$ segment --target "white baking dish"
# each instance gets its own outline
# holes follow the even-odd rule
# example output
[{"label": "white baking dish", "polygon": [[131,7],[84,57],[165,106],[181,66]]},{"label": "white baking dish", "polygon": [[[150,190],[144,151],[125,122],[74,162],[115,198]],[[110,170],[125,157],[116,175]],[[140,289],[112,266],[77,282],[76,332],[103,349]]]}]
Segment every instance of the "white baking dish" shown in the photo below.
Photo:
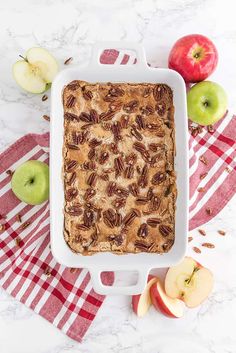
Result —
[{"label": "white baking dish", "polygon": [[[91,59],[88,65],[69,68],[60,72],[54,81],[52,87],[50,150],[50,182],[51,226],[51,245],[52,253],[59,263],[75,268],[79,267],[86,268],[90,271],[95,291],[102,294],[123,294],[128,295],[140,293],[144,289],[149,271],[153,268],[167,267],[178,263],[185,255],[187,239],[188,223],[188,155],[187,130],[186,94],[184,81],[180,75],[173,70],[148,67],[143,48],[136,44],[121,42],[106,43],[95,44]],[[72,252],[64,241],[63,232],[63,212],[64,196],[62,174],[63,119],[62,92],[64,86],[75,79],[91,82],[138,82],[165,83],[172,88],[174,96],[176,134],[176,148],[175,169],[177,173],[177,185],[178,191],[175,230],[175,243],[169,252],[161,255],[147,253],[119,255],[108,253],[99,253],[92,256],[83,256]],[[99,61],[100,55],[105,48],[124,49],[131,49],[136,52],[137,60],[137,65],[102,65]],[[131,286],[105,286],[101,281],[101,271],[119,271],[121,270],[134,270],[138,272],[138,280],[136,284]]]}]

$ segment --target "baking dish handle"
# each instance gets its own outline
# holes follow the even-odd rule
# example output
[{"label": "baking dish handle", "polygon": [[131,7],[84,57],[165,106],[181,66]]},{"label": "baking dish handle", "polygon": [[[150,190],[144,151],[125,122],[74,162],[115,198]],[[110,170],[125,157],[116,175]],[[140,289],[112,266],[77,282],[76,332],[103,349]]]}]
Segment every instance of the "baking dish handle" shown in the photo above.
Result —
[{"label": "baking dish handle", "polygon": [[105,271],[105,268],[104,270],[94,269],[89,270],[91,278],[93,285],[94,291],[102,295],[131,295],[138,294],[142,293],[147,283],[147,279],[150,269],[151,268],[145,268],[147,269],[137,270],[134,271],[138,272],[138,279],[136,283],[137,284],[126,286],[118,286],[114,285],[110,286],[106,285],[103,284],[101,278],[101,273]]},{"label": "baking dish handle", "polygon": [[111,65],[107,64],[103,65],[105,64],[100,63],[100,57],[102,53],[105,49],[113,49],[120,50],[118,49],[127,50],[131,50],[135,52],[136,54],[136,60],[137,58],[135,65],[137,67],[145,67],[149,66],[147,64],[145,52],[143,46],[137,43],[129,42],[109,41],[105,41],[107,42],[98,42],[93,46],[92,51],[90,62],[90,66],[93,68],[100,66],[107,67],[111,67]]}]

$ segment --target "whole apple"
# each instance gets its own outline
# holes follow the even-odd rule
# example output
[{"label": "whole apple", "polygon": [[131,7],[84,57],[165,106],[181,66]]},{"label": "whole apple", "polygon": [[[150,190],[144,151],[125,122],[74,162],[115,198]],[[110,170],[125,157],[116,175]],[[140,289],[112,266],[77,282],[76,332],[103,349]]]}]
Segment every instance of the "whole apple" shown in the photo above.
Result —
[{"label": "whole apple", "polygon": [[191,34],[193,35],[188,35],[181,38],[175,43],[169,55],[168,63],[168,67],[180,73],[186,82],[191,82],[193,83],[202,81],[209,77],[216,67],[218,62],[218,53],[216,48],[212,41],[206,37],[202,35],[198,34]]},{"label": "whole apple", "polygon": [[208,81],[204,81],[194,85],[188,92],[187,97],[188,116],[190,120],[201,125],[211,125],[215,123],[224,116],[227,109],[227,96],[225,90],[218,84],[214,82]]},{"label": "whole apple", "polygon": [[31,160],[24,163],[17,168],[14,173],[11,181],[12,191],[20,200],[25,202],[31,205],[38,205],[49,199],[49,168],[47,164],[43,162],[35,160]]}]

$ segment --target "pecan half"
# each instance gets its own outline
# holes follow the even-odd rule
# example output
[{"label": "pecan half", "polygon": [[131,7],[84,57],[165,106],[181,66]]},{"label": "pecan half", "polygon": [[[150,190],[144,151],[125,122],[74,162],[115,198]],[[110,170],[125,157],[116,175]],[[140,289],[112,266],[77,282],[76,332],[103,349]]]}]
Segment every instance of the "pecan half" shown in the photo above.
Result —
[{"label": "pecan half", "polygon": [[85,231],[89,230],[89,227],[84,224],[78,224],[77,223],[76,228],[80,230]]},{"label": "pecan half", "polygon": [[161,220],[160,219],[155,217],[150,217],[152,218],[147,219],[147,223],[149,226],[154,228],[158,226],[157,225],[161,223]]},{"label": "pecan half", "polygon": [[141,115],[137,115],[135,119],[136,125],[137,123],[137,128],[140,130],[145,129],[145,122],[142,116]]},{"label": "pecan half", "polygon": [[121,127],[122,128],[126,129],[128,127],[129,123],[129,116],[125,115],[122,115],[120,119]]},{"label": "pecan half", "polygon": [[109,182],[107,186],[106,192],[109,197],[111,197],[114,193],[116,189],[116,183],[114,182]]},{"label": "pecan half", "polygon": [[76,168],[77,164],[78,164],[76,160],[71,160],[67,162],[65,168],[67,172],[70,172]]},{"label": "pecan half", "polygon": [[123,223],[126,227],[131,225],[135,219],[136,217],[140,216],[140,214],[138,210],[136,209],[131,210],[128,214],[127,213],[123,220]]},{"label": "pecan half", "polygon": [[79,142],[81,145],[85,143],[87,140],[89,133],[88,131],[82,131],[78,136]]},{"label": "pecan half", "polygon": [[109,157],[109,153],[105,151],[103,152],[102,152],[99,158],[99,163],[103,165],[107,161]]},{"label": "pecan half", "polygon": [[76,99],[76,97],[71,94],[71,95],[68,96],[66,102],[66,104],[65,104],[67,108],[71,108],[75,105]]},{"label": "pecan half", "polygon": [[115,154],[118,154],[119,152],[117,143],[111,143],[109,146],[110,151]]},{"label": "pecan half", "polygon": [[162,246],[163,250],[166,251],[170,249],[174,243],[174,240],[172,239],[168,239]]},{"label": "pecan half", "polygon": [[131,113],[135,111],[139,104],[140,103],[136,100],[133,100],[124,105],[123,110],[127,112],[127,113]]},{"label": "pecan half", "polygon": [[89,209],[86,208],[84,211],[83,217],[83,221],[85,225],[86,226],[90,228],[94,222],[95,216],[93,211]]},{"label": "pecan half", "polygon": [[115,226],[118,227],[122,224],[122,215],[120,213],[116,212],[114,222],[115,222]]},{"label": "pecan half", "polygon": [[73,121],[73,120],[80,121],[80,119],[78,115],[72,113],[66,112],[65,114],[64,112],[64,117],[66,120]]},{"label": "pecan half", "polygon": [[96,151],[95,148],[91,148],[88,153],[88,159],[91,159],[89,160],[94,159],[95,155],[96,155]]},{"label": "pecan half", "polygon": [[109,111],[101,113],[99,119],[100,117],[100,121],[106,121],[110,120],[114,117],[115,113],[114,111],[110,111],[109,109]]},{"label": "pecan half", "polygon": [[72,216],[78,216],[82,214],[83,212],[83,211],[80,204],[76,205],[73,205],[66,208],[66,213],[67,213]]},{"label": "pecan half", "polygon": [[136,248],[137,248],[146,252],[150,250],[153,245],[153,243],[149,244],[144,243],[138,240],[136,240],[134,244]]},{"label": "pecan half", "polygon": [[107,239],[109,240],[107,241],[114,242],[116,246],[121,246],[123,242],[124,238],[125,237],[121,234],[117,235],[109,235]]},{"label": "pecan half", "polygon": [[114,159],[114,166],[116,174],[116,177],[121,174],[124,169],[124,162],[121,156],[120,156]]},{"label": "pecan half", "polygon": [[140,110],[142,114],[146,115],[150,115],[154,113],[155,111],[155,110],[151,105],[148,105],[140,107]]},{"label": "pecan half", "polygon": [[80,86],[79,81],[75,80],[74,80],[71,82],[65,87],[69,88],[67,89],[73,91],[79,88]]},{"label": "pecan half", "polygon": [[137,235],[141,237],[146,238],[148,235],[148,227],[146,223],[142,223],[144,224],[141,224],[138,230]]},{"label": "pecan half", "polygon": [[150,124],[146,124],[146,129],[150,130],[151,131],[155,131],[159,130],[160,126],[159,124],[149,123]]},{"label": "pecan half", "polygon": [[135,197],[137,197],[139,192],[139,188],[137,184],[135,183],[133,183],[128,186],[128,187],[131,194]]},{"label": "pecan half", "polygon": [[67,144],[67,148],[73,150],[79,150],[79,146],[72,144]]},{"label": "pecan half", "polygon": [[66,201],[70,202],[71,201],[78,195],[78,190],[75,189],[75,188],[71,188],[67,190],[65,194],[65,197]]},{"label": "pecan half", "polygon": [[88,145],[91,147],[96,147],[102,144],[102,141],[100,140],[95,139],[97,138],[93,138],[93,139],[89,141]]},{"label": "pecan half", "polygon": [[84,196],[84,200],[86,200],[86,201],[90,199],[95,196],[96,192],[94,189],[90,188],[88,188],[85,193]]},{"label": "pecan half", "polygon": [[150,96],[152,90],[151,87],[147,87],[144,89],[143,96],[144,98],[148,98],[146,97]]},{"label": "pecan half", "polygon": [[126,189],[122,187],[116,187],[115,191],[114,192],[117,196],[122,197],[127,197],[129,194],[129,190]]},{"label": "pecan half", "polygon": [[96,169],[96,165],[94,161],[88,161],[86,162],[85,162],[81,165],[81,169],[84,170],[94,170]]},{"label": "pecan half", "polygon": [[114,210],[110,208],[109,209],[103,212],[103,220],[106,225],[111,228],[113,228],[115,226],[116,214]]},{"label": "pecan half", "polygon": [[147,203],[148,203],[149,199],[148,201],[147,197],[141,196],[139,197],[135,200],[135,202],[136,204],[143,205]]},{"label": "pecan half", "polygon": [[164,148],[164,145],[163,144],[155,143],[150,143],[148,146],[151,151],[153,152],[157,152],[159,150]]},{"label": "pecan half", "polygon": [[153,90],[153,94],[154,98],[156,101],[165,100],[171,100],[173,96],[172,89],[171,91],[170,87],[164,84],[156,84]]},{"label": "pecan half", "polygon": [[155,108],[157,112],[160,117],[164,116],[164,115],[166,111],[166,104],[163,102],[159,102],[161,103],[157,103],[155,107]]},{"label": "pecan half", "polygon": [[86,113],[87,112],[83,112],[79,115],[79,119],[84,122],[88,122],[87,123],[91,122],[91,119],[90,114]]},{"label": "pecan half", "polygon": [[131,135],[135,137],[138,141],[142,141],[143,137],[139,131],[138,131],[134,125],[132,125],[132,128],[130,130]]},{"label": "pecan half", "polygon": [[137,161],[137,155],[134,153],[130,153],[130,154],[126,156],[125,161],[126,163],[130,165],[134,165]]},{"label": "pecan half", "polygon": [[134,174],[134,166],[132,165],[128,165],[125,169],[124,173],[124,177],[128,179],[132,179]]},{"label": "pecan half", "polygon": [[76,174],[77,173],[73,172],[67,182],[67,184],[71,186],[75,180],[76,178]]},{"label": "pecan half", "polygon": [[154,174],[151,181],[153,185],[158,185],[162,183],[162,182],[166,180],[166,174],[163,172],[158,172]]},{"label": "pecan half", "polygon": [[90,109],[90,118],[92,122],[96,124],[97,123],[99,123],[99,115],[96,110],[92,109],[91,111]]},{"label": "pecan half", "polygon": [[87,180],[87,184],[91,187],[94,187],[96,183],[97,179],[97,174],[94,172],[92,172],[89,176]]},{"label": "pecan half", "polygon": [[161,234],[165,237],[166,237],[172,233],[172,228],[170,226],[161,224],[160,226],[159,224],[159,230]]},{"label": "pecan half", "polygon": [[159,209],[161,201],[159,197],[155,195],[155,196],[152,197],[150,205],[150,209],[153,211],[157,211]]},{"label": "pecan half", "polygon": [[147,199],[150,200],[151,200],[154,195],[153,190],[153,189],[154,188],[150,187],[147,193]]},{"label": "pecan half", "polygon": [[108,92],[108,95],[115,97],[123,96],[125,94],[124,90],[117,86],[113,86],[113,88],[112,86]]},{"label": "pecan half", "polygon": [[138,180],[138,185],[143,188],[145,188],[148,184],[148,167],[149,166],[145,165],[144,166],[142,169],[141,174]]},{"label": "pecan half", "polygon": [[122,106],[122,102],[120,101],[112,101],[109,105],[109,109],[114,112],[116,112],[120,110]]},{"label": "pecan half", "polygon": [[119,209],[125,206],[126,202],[126,199],[124,198],[117,198],[112,202],[112,206],[113,205],[115,209]]},{"label": "pecan half", "polygon": [[121,130],[121,125],[119,121],[115,121],[113,125],[112,126],[112,131],[114,135],[114,139],[116,142],[120,140],[121,140],[121,134],[120,136]]},{"label": "pecan half", "polygon": [[91,100],[93,98],[93,94],[92,91],[88,90],[85,91],[84,89],[83,94],[83,98],[86,100]]},{"label": "pecan half", "polygon": [[133,148],[142,154],[145,152],[146,152],[146,148],[144,144],[139,142],[135,142],[133,145]]}]

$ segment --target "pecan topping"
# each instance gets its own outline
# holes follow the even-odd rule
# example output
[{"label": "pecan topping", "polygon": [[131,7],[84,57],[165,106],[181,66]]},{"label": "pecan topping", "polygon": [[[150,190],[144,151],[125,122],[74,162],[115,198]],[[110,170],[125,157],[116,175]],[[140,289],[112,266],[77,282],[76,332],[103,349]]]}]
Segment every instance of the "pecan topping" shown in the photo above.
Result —
[{"label": "pecan topping", "polygon": [[75,81],[70,82],[67,86],[68,89],[72,91],[73,91],[79,88],[80,86],[79,82],[77,80],[73,80]]},{"label": "pecan topping", "polygon": [[114,111],[106,111],[108,112],[104,112],[100,114],[100,121],[106,121],[110,120],[114,117],[115,113]]},{"label": "pecan topping", "polygon": [[79,150],[79,147],[77,145],[71,144],[67,144],[67,148],[73,150]]},{"label": "pecan topping", "polygon": [[101,125],[104,130],[109,131],[111,130],[111,123],[103,122]]},{"label": "pecan topping", "polygon": [[153,217],[148,219],[147,218],[147,223],[149,226],[154,228],[158,226],[157,225],[161,223],[161,220],[158,218]]},{"label": "pecan topping", "polygon": [[112,153],[117,154],[119,153],[118,147],[117,143],[111,143],[109,146],[110,149]]},{"label": "pecan topping", "polygon": [[116,227],[119,227],[122,223],[122,215],[120,213],[116,212],[115,215],[114,223]]},{"label": "pecan topping", "polygon": [[115,87],[110,88],[109,93],[108,91],[108,95],[115,97],[123,96],[125,94],[124,90],[117,86]]},{"label": "pecan topping", "polygon": [[138,184],[140,187],[145,188],[147,186],[148,182],[148,169],[147,165],[144,165],[143,170],[142,168],[141,174],[138,180]]},{"label": "pecan topping", "polygon": [[151,181],[153,185],[158,185],[162,183],[162,182],[166,180],[166,174],[163,172],[156,172],[158,173],[154,174]]},{"label": "pecan topping", "polygon": [[109,181],[109,175],[106,173],[104,173],[100,175],[100,178],[105,181]]},{"label": "pecan topping", "polygon": [[89,176],[87,180],[87,184],[91,187],[94,187],[96,183],[97,179],[97,174],[94,172],[92,172]]},{"label": "pecan topping", "polygon": [[148,203],[149,199],[148,201],[147,197],[142,197],[144,196],[140,197],[142,196],[138,197],[135,201],[136,204],[143,205],[147,203]]},{"label": "pecan topping", "polygon": [[152,167],[155,167],[157,163],[158,159],[159,161],[161,157],[161,155],[162,154],[159,153],[155,154],[155,155],[151,157],[151,162],[150,163]]},{"label": "pecan topping", "polygon": [[141,154],[141,155],[143,159],[146,163],[151,163],[152,162],[152,158],[150,157],[150,153],[147,151],[145,151],[145,152]]},{"label": "pecan topping", "polygon": [[95,148],[91,148],[88,153],[88,159],[93,159],[95,157],[96,153]]},{"label": "pecan topping", "polygon": [[113,125],[112,126],[112,131],[114,135],[114,140],[116,141],[121,140],[121,134],[120,136],[121,130],[121,125],[119,121],[115,121]]},{"label": "pecan topping", "polygon": [[69,215],[74,216],[78,216],[82,214],[83,212],[83,211],[80,204],[76,205],[75,205],[67,207],[66,211]]},{"label": "pecan topping", "polygon": [[75,180],[76,178],[76,174],[77,173],[73,172],[67,182],[67,184],[71,186]]},{"label": "pecan topping", "polygon": [[153,152],[157,152],[159,149],[163,149],[164,145],[156,143],[151,143],[148,145],[149,149]]},{"label": "pecan topping", "polygon": [[134,174],[134,166],[132,165],[128,165],[125,169],[124,173],[124,177],[128,179],[132,179]]},{"label": "pecan topping", "polygon": [[146,148],[144,144],[139,142],[135,142],[133,145],[133,148],[142,154],[145,152],[146,152]]},{"label": "pecan topping", "polygon": [[84,225],[90,228],[92,225],[94,221],[94,213],[93,211],[86,208],[84,211],[83,218]]},{"label": "pecan topping", "polygon": [[91,122],[89,123],[87,123],[81,126],[81,130],[86,130],[94,124]]},{"label": "pecan topping", "polygon": [[141,241],[137,241],[139,240],[135,241],[134,245],[136,246],[134,247],[138,247],[137,248],[146,252],[151,249],[151,248],[153,245],[153,243],[149,244],[144,243]]},{"label": "pecan topping", "polygon": [[147,199],[150,200],[151,200],[154,194],[153,193],[153,189],[154,188],[150,187],[147,193]]},{"label": "pecan topping", "polygon": [[122,197],[127,197],[129,195],[129,191],[126,189],[122,187],[116,187],[115,191],[114,192],[117,196]]},{"label": "pecan topping", "polygon": [[174,185],[172,184],[171,184],[168,186],[167,187],[165,191],[164,196],[166,197],[172,193],[174,189]]},{"label": "pecan topping", "polygon": [[90,112],[90,118],[92,122],[96,124],[97,123],[99,123],[99,116],[96,110],[92,109]]},{"label": "pecan topping", "polygon": [[125,160],[127,164],[132,165],[134,165],[136,163],[137,159],[137,155],[134,153],[130,153],[130,154],[126,156]]},{"label": "pecan topping", "polygon": [[94,161],[87,161],[89,162],[85,162],[81,165],[81,169],[84,170],[95,170],[96,166],[96,165]]},{"label": "pecan topping", "polygon": [[130,226],[133,223],[134,219],[140,215],[139,211],[135,209],[131,210],[128,214],[127,213],[123,220],[123,224],[126,226]]},{"label": "pecan topping", "polygon": [[76,101],[76,97],[71,94],[71,95],[68,96],[66,102],[66,107],[68,108],[72,108],[74,106]]},{"label": "pecan topping", "polygon": [[141,224],[141,225],[138,230],[137,235],[141,237],[146,238],[148,235],[148,227],[146,223],[145,223]]},{"label": "pecan topping", "polygon": [[78,139],[80,144],[84,144],[87,140],[87,139],[89,132],[87,131],[83,131],[78,135]]},{"label": "pecan topping", "polygon": [[124,169],[124,162],[122,158],[123,157],[118,156],[120,157],[115,158],[114,161],[114,166],[116,174],[116,177],[121,174],[121,173]]},{"label": "pecan topping", "polygon": [[74,120],[79,121],[80,119],[78,115],[71,113],[68,112],[64,113],[64,118],[67,120],[73,121]]},{"label": "pecan topping", "polygon": [[109,153],[105,151],[103,152],[102,152],[100,156],[99,161],[100,164],[104,164],[108,159],[109,157]]},{"label": "pecan topping", "polygon": [[84,122],[90,123],[91,121],[91,119],[90,114],[86,113],[87,112],[82,112],[79,116],[80,120]]},{"label": "pecan topping", "polygon": [[137,115],[135,119],[136,125],[137,123],[137,128],[140,130],[145,129],[145,123],[143,117],[141,115]]},{"label": "pecan topping", "polygon": [[141,107],[140,106],[140,110],[142,114],[146,115],[150,115],[154,113],[155,111],[153,107],[149,105]]},{"label": "pecan topping", "polygon": [[111,197],[114,193],[116,189],[116,183],[114,182],[109,182],[106,190],[108,196]]},{"label": "pecan topping", "polygon": [[155,135],[158,137],[164,137],[165,135],[165,134],[164,130],[160,130],[156,131]]},{"label": "pecan topping", "polygon": [[94,189],[90,188],[88,188],[85,193],[84,196],[84,200],[86,200],[86,201],[90,199],[95,196],[96,192]]},{"label": "pecan topping", "polygon": [[103,212],[103,220],[106,225],[111,228],[113,228],[115,225],[116,218],[116,214],[114,210],[110,208],[109,209]]},{"label": "pecan topping", "polygon": [[89,141],[89,146],[94,148],[95,147],[96,147],[102,144],[102,143],[101,139],[100,141],[95,138],[93,138],[93,139]]},{"label": "pecan topping", "polygon": [[116,101],[118,102],[112,101],[109,105],[109,109],[112,111],[116,112],[121,109],[122,103],[121,101]]},{"label": "pecan topping", "polygon": [[65,197],[66,201],[70,202],[71,201],[78,195],[78,190],[75,189],[75,188],[71,188],[67,190],[65,194]]},{"label": "pecan topping", "polygon": [[122,128],[126,129],[128,127],[129,123],[129,116],[125,115],[122,115],[120,121],[121,125],[121,129]]},{"label": "pecan topping", "polygon": [[143,137],[140,133],[133,124],[132,127],[130,131],[131,135],[135,137],[138,141],[140,141],[144,138]]},{"label": "pecan topping", "polygon": [[171,235],[172,229],[170,226],[161,224],[160,226],[159,224],[159,230],[161,234],[165,237],[167,237],[170,233]]},{"label": "pecan topping", "polygon": [[112,206],[113,205],[115,209],[119,209],[125,206],[126,202],[126,199],[124,198],[117,198],[112,202]]},{"label": "pecan topping", "polygon": [[79,137],[77,133],[75,132],[77,131],[72,131],[72,134],[71,135],[73,144],[78,145],[79,143]]},{"label": "pecan topping", "polygon": [[155,107],[155,108],[157,112],[160,117],[164,116],[164,115],[166,111],[166,104],[163,102],[159,103],[157,103]]},{"label": "pecan topping", "polygon": [[153,196],[151,200],[151,204],[150,204],[152,212],[153,211],[157,211],[160,206],[161,201],[159,197],[157,196]]},{"label": "pecan topping", "polygon": [[85,100],[91,100],[93,97],[93,93],[89,90],[85,91],[84,89],[83,94],[83,96]]},{"label": "pecan topping", "polygon": [[174,240],[172,239],[168,239],[162,246],[163,250],[166,251],[170,249],[174,243]]},{"label": "pecan topping", "polygon": [[67,161],[69,162],[67,163],[65,168],[67,172],[71,172],[77,165],[78,164],[77,161],[73,160],[69,160],[71,161]]},{"label": "pecan topping", "polygon": [[153,90],[153,95],[155,100],[158,101],[162,100],[164,96],[164,98],[169,100],[170,98],[171,100],[173,95],[171,89],[167,85],[163,84],[156,84]]},{"label": "pecan topping", "polygon": [[128,186],[128,187],[131,194],[135,197],[137,197],[139,192],[139,188],[137,184],[135,183],[133,183]]},{"label": "pecan topping", "polygon": [[150,87],[146,87],[144,90],[143,95],[144,98],[148,98],[146,97],[150,96],[151,92],[151,88]]},{"label": "pecan topping", "polygon": [[138,106],[139,104],[137,100],[133,100],[129,102],[130,103],[125,104],[123,108],[127,113],[131,113],[135,111],[135,110]]},{"label": "pecan topping", "polygon": [[159,130],[160,126],[159,124],[150,123],[146,125],[146,129],[147,129],[151,131],[155,131]]},{"label": "pecan topping", "polygon": [[123,242],[124,239],[122,234],[118,234],[120,235],[110,235],[108,236],[108,240],[115,243],[116,246],[121,246]]}]

